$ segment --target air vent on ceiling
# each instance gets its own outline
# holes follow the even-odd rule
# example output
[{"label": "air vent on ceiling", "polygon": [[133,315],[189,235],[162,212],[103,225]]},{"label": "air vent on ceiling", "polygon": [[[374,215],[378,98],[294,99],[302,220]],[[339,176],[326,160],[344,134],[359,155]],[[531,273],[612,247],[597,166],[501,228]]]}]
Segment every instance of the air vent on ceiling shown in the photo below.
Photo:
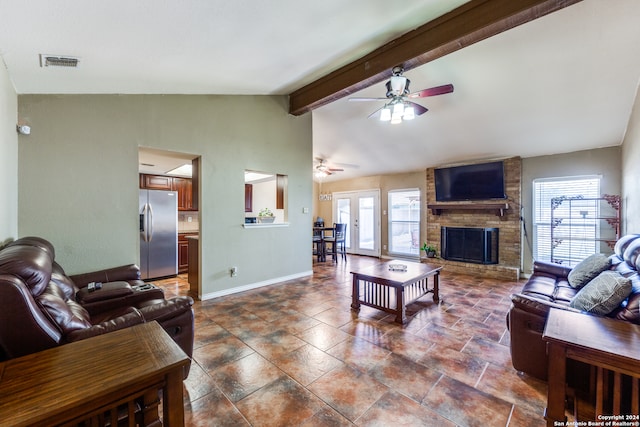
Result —
[{"label": "air vent on ceiling", "polygon": [[60,56],[54,55],[40,54],[40,67],[48,67],[52,66],[59,67],[72,67],[74,68],[78,66],[79,58],[72,57],[68,56]]}]

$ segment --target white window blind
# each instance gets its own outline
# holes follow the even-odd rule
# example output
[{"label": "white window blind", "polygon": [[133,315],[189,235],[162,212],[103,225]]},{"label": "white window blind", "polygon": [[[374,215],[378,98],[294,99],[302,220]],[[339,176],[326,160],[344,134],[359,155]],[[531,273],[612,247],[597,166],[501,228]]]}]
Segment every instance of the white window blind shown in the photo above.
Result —
[{"label": "white window blind", "polygon": [[409,190],[396,190],[388,192],[389,252],[402,255],[420,256],[420,248],[420,192],[417,188]]},{"label": "white window blind", "polygon": [[[567,221],[562,222],[554,228],[554,237],[561,236],[566,238],[559,245],[557,240],[552,242],[551,235],[551,218],[552,214],[551,203],[552,198],[567,197],[596,198],[600,196],[600,178],[596,176],[575,177],[533,180],[534,212],[534,259],[542,261],[562,261],[562,263],[571,266],[597,251],[596,239],[599,234],[599,221],[586,221],[572,220],[569,227]],[[553,211],[554,218],[569,217],[568,203],[563,203]],[[592,208],[585,205],[585,209],[577,208],[574,203],[572,211],[578,215]],[[598,215],[588,215],[592,217]]]}]

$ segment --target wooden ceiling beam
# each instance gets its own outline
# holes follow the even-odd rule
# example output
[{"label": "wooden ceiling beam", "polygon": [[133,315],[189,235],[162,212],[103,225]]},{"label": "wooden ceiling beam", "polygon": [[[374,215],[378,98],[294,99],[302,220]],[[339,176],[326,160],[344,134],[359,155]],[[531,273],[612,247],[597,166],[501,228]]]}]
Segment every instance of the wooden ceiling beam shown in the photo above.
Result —
[{"label": "wooden ceiling beam", "polygon": [[490,37],[576,3],[582,0],[472,0],[458,8],[405,34],[355,61],[305,86],[289,95],[289,113],[295,115],[301,115],[312,110],[387,79],[391,76],[391,69],[395,66],[400,65],[409,70]]}]

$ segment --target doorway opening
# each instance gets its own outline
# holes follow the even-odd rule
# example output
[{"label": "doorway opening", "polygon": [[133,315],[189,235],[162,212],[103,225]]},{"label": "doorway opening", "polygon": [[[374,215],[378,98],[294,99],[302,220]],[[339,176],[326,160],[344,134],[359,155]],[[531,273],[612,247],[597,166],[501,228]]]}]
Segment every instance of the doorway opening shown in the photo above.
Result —
[{"label": "doorway opening", "polygon": [[[200,207],[200,156],[193,154],[170,151],[147,147],[139,147],[138,156],[138,186],[140,194],[139,214],[140,218],[140,256],[139,263],[143,278],[150,280],[156,278],[161,271],[163,277],[180,275],[189,281],[189,295],[195,298],[200,297],[200,266],[202,213]],[[158,214],[154,217],[148,203],[143,203],[143,193],[150,193],[174,195],[177,200],[172,205],[172,211],[162,224],[150,222],[159,220]],[[158,233],[162,227],[167,240],[161,247],[149,233]],[[162,269],[154,269],[158,264],[162,264]]]},{"label": "doorway opening", "polygon": [[341,192],[333,193],[333,213],[334,223],[347,223],[346,244],[347,253],[379,257],[381,255],[380,246],[380,190],[366,190],[368,191],[346,192]]}]

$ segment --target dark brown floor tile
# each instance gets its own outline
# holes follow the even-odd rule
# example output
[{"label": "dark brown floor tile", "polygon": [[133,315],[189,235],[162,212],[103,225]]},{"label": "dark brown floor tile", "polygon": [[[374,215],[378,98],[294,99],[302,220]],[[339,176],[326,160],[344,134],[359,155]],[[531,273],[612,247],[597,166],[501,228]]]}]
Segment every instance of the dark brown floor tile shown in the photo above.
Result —
[{"label": "dark brown floor tile", "polygon": [[314,416],[302,423],[300,427],[347,427],[354,426],[354,424],[346,418],[330,407],[326,406],[315,414]]},{"label": "dark brown floor tile", "polygon": [[418,402],[421,402],[428,392],[436,383],[442,374],[423,365],[414,362],[406,358],[396,354],[391,354],[368,372],[373,378],[392,389],[401,393]]},{"label": "dark brown floor tile", "polygon": [[231,334],[227,330],[223,328],[219,325],[213,322],[209,322],[208,324],[195,326],[194,335],[194,348],[198,348],[217,340],[231,336]]},{"label": "dark brown floor tile", "polygon": [[252,338],[245,340],[246,343],[257,352],[269,360],[277,359],[283,355],[295,350],[307,344],[306,342],[283,330],[276,330],[264,336]]},{"label": "dark brown floor tile", "polygon": [[440,416],[436,413],[412,400],[394,391],[390,391],[384,395],[356,421],[357,426],[378,427],[399,426],[406,427],[417,427],[421,426],[430,427],[455,427],[454,423]]},{"label": "dark brown floor tile", "polygon": [[333,370],[310,385],[308,389],[348,419],[354,421],[359,417],[379,398],[388,391],[388,388],[367,374],[351,367],[345,365],[345,367]]},{"label": "dark brown floor tile", "polygon": [[196,400],[192,400],[189,404],[185,405],[185,426],[194,427],[230,427],[251,426],[238,410],[219,390],[215,390],[210,393]]},{"label": "dark brown floor tile", "polygon": [[357,319],[341,327],[340,330],[352,336],[366,340],[372,343],[380,342],[382,336],[390,330],[398,326],[384,322],[364,318],[366,319]]},{"label": "dark brown floor tile", "polygon": [[462,351],[464,353],[470,354],[481,359],[499,366],[507,367],[511,367],[511,362],[510,349],[507,347],[497,342],[478,337],[472,337]]},{"label": "dark brown floor tile", "polygon": [[463,382],[471,386],[475,385],[488,365],[488,362],[477,358],[471,355],[453,350],[446,347],[441,347],[436,344],[417,362],[432,369]]},{"label": "dark brown floor tile", "polygon": [[274,361],[280,369],[304,386],[308,385],[326,373],[336,368],[342,367],[344,363],[319,349],[311,345],[304,345],[304,346],[282,356]]},{"label": "dark brown floor tile", "polygon": [[367,371],[372,368],[387,357],[390,353],[389,351],[381,348],[365,340],[358,338],[350,338],[327,350],[327,353],[348,364],[364,371]]},{"label": "dark brown floor tile", "polygon": [[312,316],[316,319],[327,324],[338,328],[350,322],[357,317],[357,313],[352,313],[351,309],[341,309],[333,307]]},{"label": "dark brown floor tile", "polygon": [[[547,425],[542,412],[538,411],[537,412],[533,412],[529,410],[521,408],[518,406],[514,406],[508,426],[509,427],[544,427]],[[566,424],[569,425],[575,425],[573,424]]]},{"label": "dark brown floor tile", "polygon": [[270,383],[238,402],[236,406],[252,426],[272,426],[276,427],[300,425],[311,418],[325,407],[324,403],[313,394],[287,376],[282,376],[277,380]]},{"label": "dark brown floor tile", "polygon": [[461,351],[473,335],[470,333],[466,333],[463,331],[455,331],[437,324],[431,323],[414,333],[419,337],[436,344],[440,347],[447,347],[457,351]]},{"label": "dark brown floor tile", "polygon": [[350,335],[338,329],[323,323],[319,323],[319,324],[298,333],[295,335],[316,347],[322,350],[326,350],[344,341],[350,337]]},{"label": "dark brown floor tile", "polygon": [[257,390],[267,384],[277,379],[282,375],[282,371],[277,367],[255,352],[254,353],[235,361],[222,366],[209,373],[218,387],[232,402],[236,402]]},{"label": "dark brown floor tile", "polygon": [[456,380],[443,376],[433,389],[429,392],[422,404],[458,425],[471,427],[500,426],[506,426],[511,413],[512,405],[496,397],[478,390]]},{"label": "dark brown floor tile", "polygon": [[424,356],[434,344],[433,343],[413,334],[402,330],[397,329],[389,331],[381,337],[380,342],[376,343],[379,346],[391,352],[405,357],[411,360],[418,360]]},{"label": "dark brown floor tile", "polygon": [[205,370],[210,371],[214,370],[223,365],[247,356],[255,351],[249,347],[240,340],[232,335],[218,340],[194,350],[193,357]]},{"label": "dark brown floor tile", "polygon": [[185,401],[194,401],[214,391],[216,388],[215,382],[213,380],[208,374],[199,364],[194,361],[192,361],[188,378],[183,382],[184,388],[184,397]]},{"label": "dark brown floor tile", "polygon": [[459,331],[470,332],[477,336],[492,340],[498,342],[501,338],[504,331],[504,327],[497,330],[489,325],[476,321],[469,319],[462,318],[451,328]]},{"label": "dark brown floor tile", "polygon": [[315,326],[321,324],[321,322],[314,318],[295,311],[293,314],[283,315],[277,319],[271,322],[274,329],[281,329],[293,334],[298,334]]},{"label": "dark brown floor tile", "polygon": [[521,407],[540,412],[546,407],[547,399],[547,387],[545,382],[526,375],[520,375],[511,367],[502,367],[490,364],[476,386],[478,389],[491,394],[504,400],[516,404]]}]

